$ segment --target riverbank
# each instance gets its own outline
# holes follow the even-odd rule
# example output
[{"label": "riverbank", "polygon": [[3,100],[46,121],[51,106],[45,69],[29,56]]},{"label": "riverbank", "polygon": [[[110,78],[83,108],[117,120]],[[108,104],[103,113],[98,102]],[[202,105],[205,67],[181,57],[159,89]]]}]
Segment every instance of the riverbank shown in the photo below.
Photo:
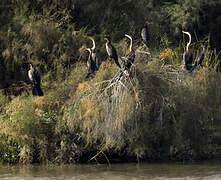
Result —
[{"label": "riverbank", "polygon": [[19,163],[23,164],[44,163],[76,163],[83,162],[100,163],[148,161],[188,161],[220,158],[221,137],[220,128],[221,106],[221,76],[215,72],[206,68],[199,68],[191,74],[175,69],[171,69],[171,66],[163,66],[157,61],[147,62],[139,62],[132,68],[130,77],[125,75],[120,82],[114,84],[110,81],[117,71],[116,65],[104,61],[94,78],[85,82],[84,78],[87,72],[85,63],[79,63],[74,66],[65,81],[55,81],[49,84],[43,79],[43,89],[46,95],[42,97],[33,97],[25,92],[17,97],[1,95],[0,134],[0,162],[5,163]]}]

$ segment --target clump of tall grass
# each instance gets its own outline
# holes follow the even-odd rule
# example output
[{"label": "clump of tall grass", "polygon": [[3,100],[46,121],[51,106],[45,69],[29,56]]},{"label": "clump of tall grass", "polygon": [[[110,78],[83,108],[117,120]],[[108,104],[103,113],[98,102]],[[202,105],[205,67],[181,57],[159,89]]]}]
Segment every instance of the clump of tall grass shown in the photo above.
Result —
[{"label": "clump of tall grass", "polygon": [[[53,129],[55,125],[56,115],[55,117],[56,111],[55,107],[50,107],[50,109],[44,109],[45,103],[45,97],[35,98],[32,97],[18,96],[9,103],[4,107],[4,112],[0,115],[1,128],[0,133],[1,141],[6,142],[12,142],[7,145],[14,144],[14,151],[19,153],[16,160],[22,163],[44,162],[50,158],[48,152],[50,148],[50,144],[53,143],[53,137],[52,139],[54,133]],[[13,154],[15,152],[10,152]],[[36,159],[33,157],[38,157]]]}]

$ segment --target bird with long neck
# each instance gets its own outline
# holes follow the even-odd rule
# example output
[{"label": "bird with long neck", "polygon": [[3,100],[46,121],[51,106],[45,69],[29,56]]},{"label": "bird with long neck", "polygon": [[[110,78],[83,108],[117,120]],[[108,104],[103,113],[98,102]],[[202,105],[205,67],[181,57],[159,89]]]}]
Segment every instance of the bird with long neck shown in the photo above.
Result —
[{"label": "bird with long neck", "polygon": [[96,53],[96,49],[95,51],[96,47],[95,40],[91,37],[89,37],[87,38],[91,40],[93,45],[92,44],[91,53],[92,58],[96,65],[96,70],[100,69],[99,68],[99,64],[100,66],[99,60]]},{"label": "bird with long neck", "polygon": [[192,71],[193,55],[193,53],[189,51],[189,47],[191,43],[191,34],[189,32],[183,31],[182,31],[183,33],[188,35],[189,37],[189,42],[187,43],[185,53],[184,51],[183,56],[184,68],[189,71]]},{"label": "bird with long neck", "polygon": [[148,29],[148,25],[152,24],[152,22],[148,21],[146,21],[142,29],[141,30],[141,38],[143,42],[146,46],[147,48],[148,46],[148,42],[150,37]]},{"label": "bird with long neck", "polygon": [[130,41],[129,52],[126,56],[126,58],[130,61],[132,62],[130,63],[133,63],[135,58],[135,52],[133,48],[133,41],[132,37],[126,34],[124,35],[128,38],[129,38]]},{"label": "bird with long neck", "polygon": [[112,59],[113,58],[116,64],[120,69],[121,67],[121,65],[119,64],[117,52],[113,45],[111,43],[111,38],[106,36],[105,38],[104,36],[104,40],[106,40],[106,45],[105,43],[107,53],[110,59]]},{"label": "bird with long neck", "polygon": [[94,74],[96,70],[96,65],[92,58],[92,50],[90,48],[86,48],[86,49],[89,53],[87,64],[88,68],[88,75],[87,73],[86,78],[88,78],[94,75]]},{"label": "bird with long neck", "polygon": [[[133,63],[135,58],[135,53],[133,49],[133,41],[132,37],[126,34],[125,33],[125,37],[129,38],[130,41],[129,52],[125,57],[122,57],[122,67],[123,71],[128,70],[129,70]],[[127,73],[128,75],[128,72]]]},{"label": "bird with long neck", "polygon": [[30,68],[28,72],[28,76],[32,84],[32,92],[33,96],[43,96],[43,92],[41,88],[41,80],[40,73],[34,68],[32,64],[29,64],[29,68]]}]

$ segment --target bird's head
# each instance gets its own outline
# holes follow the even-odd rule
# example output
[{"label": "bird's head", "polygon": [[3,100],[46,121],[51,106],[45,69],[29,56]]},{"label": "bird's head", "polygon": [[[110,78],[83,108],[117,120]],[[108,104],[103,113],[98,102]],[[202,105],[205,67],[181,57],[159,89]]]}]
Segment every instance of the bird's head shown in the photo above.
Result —
[{"label": "bird's head", "polygon": [[110,36],[104,36],[104,40],[108,42],[108,41],[112,41],[111,40]]},{"label": "bird's head", "polygon": [[132,37],[127,34],[125,34],[125,37],[130,38],[128,39],[132,40]]},{"label": "bird's head", "polygon": [[191,36],[189,32],[185,31],[182,30],[182,33],[187,34],[189,36]]},{"label": "bird's head", "polygon": [[91,40],[93,44],[92,49],[94,50],[96,48],[95,41],[92,37],[88,36],[87,38]]},{"label": "bird's head", "polygon": [[89,55],[91,53],[91,49],[89,48],[84,49],[89,52]]},{"label": "bird's head", "polygon": [[94,39],[90,36],[88,36],[86,37],[92,41],[94,41]]},{"label": "bird's head", "polygon": [[29,68],[32,69],[33,67],[33,66],[30,62],[29,64]]},{"label": "bird's head", "polygon": [[145,23],[145,25],[149,25],[153,24],[152,20],[146,20]]}]

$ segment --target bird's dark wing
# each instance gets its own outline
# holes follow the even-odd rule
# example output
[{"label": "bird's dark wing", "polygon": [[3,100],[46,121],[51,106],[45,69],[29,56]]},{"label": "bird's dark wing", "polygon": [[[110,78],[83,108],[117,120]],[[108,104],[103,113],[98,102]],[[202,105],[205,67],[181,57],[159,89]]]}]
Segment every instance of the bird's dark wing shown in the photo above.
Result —
[{"label": "bird's dark wing", "polygon": [[96,70],[96,65],[92,58],[92,56],[90,56],[88,62],[89,65],[88,70],[89,73],[94,73]]},{"label": "bird's dark wing", "polygon": [[41,88],[40,84],[34,84],[34,86],[32,88],[32,92],[33,96],[43,96],[44,94]]},{"label": "bird's dark wing", "polygon": [[193,65],[192,66],[193,60],[193,53],[191,52],[184,52],[183,57],[184,65],[187,70],[192,71]]},{"label": "bird's dark wing", "polygon": [[95,51],[93,50],[91,55],[92,59],[95,63],[96,67],[96,72],[99,68],[99,64],[100,66],[99,61],[99,60]]},{"label": "bird's dark wing", "polygon": [[123,56],[122,65],[123,70],[127,70],[130,69],[130,68],[134,61],[135,57],[135,52],[133,51],[131,52],[124,57]]},{"label": "bird's dark wing", "polygon": [[193,53],[191,52],[184,52],[183,56],[183,60],[185,65],[190,65],[191,64],[192,66],[193,60]]},{"label": "bird's dark wing", "polygon": [[35,84],[40,84],[41,78],[40,74],[38,70],[34,69],[33,74],[33,80]]},{"label": "bird's dark wing", "polygon": [[117,52],[114,46],[110,44],[109,45],[110,50],[109,48],[110,52],[110,57],[113,58],[116,64],[120,69],[121,67],[121,65],[119,64]]},{"label": "bird's dark wing", "polygon": [[94,61],[96,65],[96,70],[98,71],[100,64],[100,63],[99,59],[96,55]]},{"label": "bird's dark wing", "polygon": [[128,60],[129,61],[132,63],[134,62],[135,57],[135,53],[136,52],[132,51],[126,55],[126,57]]},{"label": "bird's dark wing", "polygon": [[93,60],[91,55],[88,60],[89,67],[88,68],[88,72],[86,76],[86,79],[91,78],[94,76],[96,69],[96,64]]}]

